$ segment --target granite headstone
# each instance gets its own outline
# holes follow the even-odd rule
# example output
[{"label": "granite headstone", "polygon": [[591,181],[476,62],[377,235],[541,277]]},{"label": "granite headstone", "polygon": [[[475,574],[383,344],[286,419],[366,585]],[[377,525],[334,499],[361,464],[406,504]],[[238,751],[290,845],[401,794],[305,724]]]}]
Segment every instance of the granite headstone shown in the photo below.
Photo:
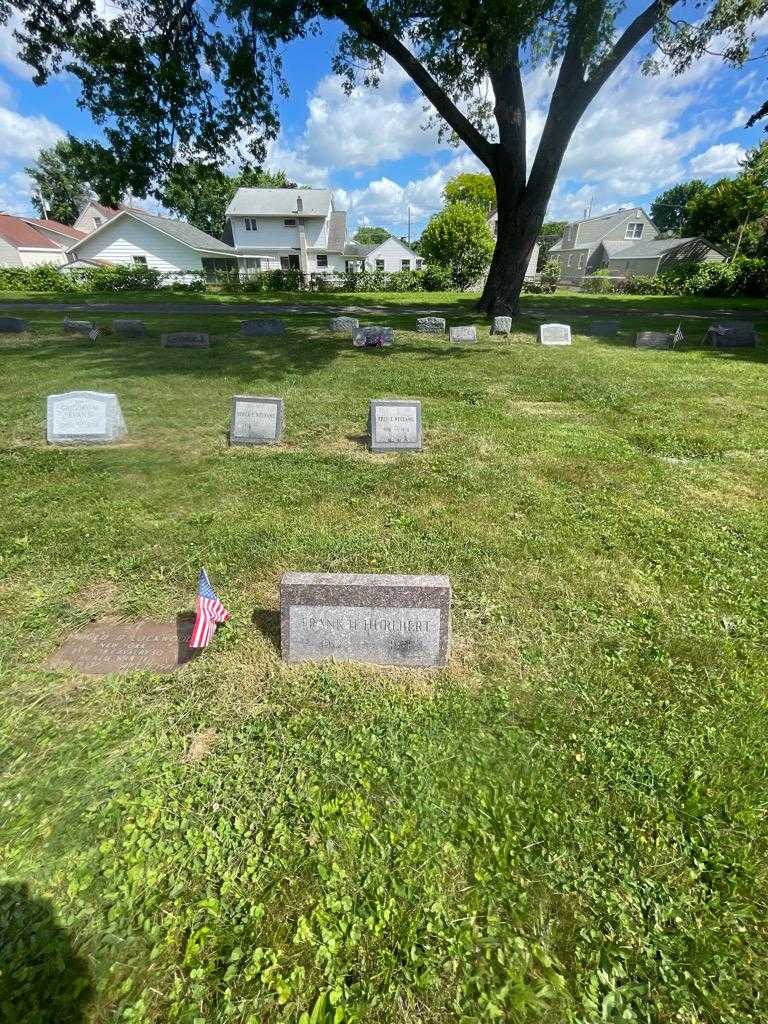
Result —
[{"label": "granite headstone", "polygon": [[660,349],[668,349],[672,348],[673,337],[671,333],[648,331],[645,331],[636,333],[635,343],[635,347],[641,348]]},{"label": "granite headstone", "polygon": [[89,321],[84,321],[65,319],[63,322],[63,327],[64,333],[70,333],[88,335],[95,329],[95,325]]},{"label": "granite headstone", "polygon": [[372,452],[383,452],[403,450],[422,450],[421,413],[421,402],[417,400],[391,399],[370,399],[369,418],[370,448]]},{"label": "granite headstone", "polygon": [[26,321],[20,318],[0,315],[0,333],[20,333],[26,331],[27,327]]},{"label": "granite headstone", "polygon": [[619,321],[597,321],[591,323],[589,329],[589,334],[593,336],[608,337],[612,337],[619,333],[621,327]]},{"label": "granite headstone", "polygon": [[449,658],[451,586],[447,576],[422,576],[288,572],[283,575],[280,586],[282,657],[288,662],[336,660],[411,667],[445,666]]},{"label": "granite headstone", "polygon": [[417,332],[435,334],[446,332],[446,321],[444,318],[432,316],[425,316],[416,319]]},{"label": "granite headstone", "polygon": [[281,335],[285,333],[285,324],[280,319],[265,319],[244,321],[241,326],[241,332],[247,336],[264,336]]},{"label": "granite headstone", "polygon": [[374,348],[389,347],[393,345],[394,341],[394,331],[392,327],[374,326],[356,328],[353,333],[353,346],[360,348]]},{"label": "granite headstone", "polygon": [[753,322],[730,321],[725,323],[714,324],[708,329],[706,338],[711,340],[713,347],[717,349],[738,348],[754,348],[757,344],[757,336]]},{"label": "granite headstone", "polygon": [[471,325],[466,326],[452,326],[449,330],[449,341],[455,343],[473,343],[477,341],[477,335],[475,326]]},{"label": "granite headstone", "polygon": [[493,318],[491,333],[495,335],[509,335],[512,330],[512,318],[505,316],[498,316]]},{"label": "granite headstone", "polygon": [[126,433],[126,427],[117,395],[91,391],[75,391],[67,393],[49,395],[47,399],[47,439],[49,444],[68,445],[108,444],[120,440]]},{"label": "granite headstone", "polygon": [[116,319],[112,321],[112,330],[114,334],[126,337],[141,337],[145,336],[147,332],[146,325],[142,321],[130,319]]},{"label": "granite headstone", "polygon": [[284,422],[284,402],[280,397],[237,395],[233,397],[230,430],[230,445],[255,445],[276,444],[281,441]]},{"label": "granite headstone", "polygon": [[211,342],[209,333],[199,332],[175,332],[161,334],[161,347],[167,347],[194,348],[210,348]]},{"label": "granite headstone", "polygon": [[174,622],[158,622],[146,620],[133,623],[114,622],[102,623],[90,623],[67,639],[46,661],[45,667],[55,670],[69,670],[88,675],[100,675],[138,671],[169,672],[178,668],[195,656],[188,646],[194,620],[190,618],[181,618]]},{"label": "granite headstone", "polygon": [[571,345],[571,329],[569,325],[554,323],[543,324],[539,325],[539,341],[542,345],[549,346],[560,346]]},{"label": "granite headstone", "polygon": [[329,324],[329,328],[332,333],[352,334],[359,326],[359,321],[356,317],[342,316],[330,318]]}]

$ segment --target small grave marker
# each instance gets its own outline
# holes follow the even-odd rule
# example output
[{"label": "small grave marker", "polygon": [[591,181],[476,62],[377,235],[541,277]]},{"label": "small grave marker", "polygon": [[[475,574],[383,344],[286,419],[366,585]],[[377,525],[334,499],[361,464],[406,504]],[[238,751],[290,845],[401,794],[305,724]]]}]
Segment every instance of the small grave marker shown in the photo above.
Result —
[{"label": "small grave marker", "polygon": [[342,316],[330,318],[329,324],[329,328],[332,333],[336,333],[351,334],[359,328],[359,321],[356,317]]},{"label": "small grave marker", "polygon": [[672,348],[673,337],[671,333],[664,332],[645,331],[636,333],[635,343],[635,347],[664,350]]},{"label": "small grave marker", "polygon": [[116,319],[112,321],[112,330],[115,334],[126,337],[142,337],[146,335],[147,331],[146,326],[142,321],[129,319]]},{"label": "small grave marker", "polygon": [[64,333],[70,333],[88,335],[95,329],[95,325],[89,321],[82,321],[66,319],[63,322],[63,329]]},{"label": "small grave marker", "polygon": [[285,325],[280,319],[260,319],[256,320],[244,321],[241,326],[241,332],[247,336],[266,336],[281,335],[285,333]]},{"label": "small grave marker", "polygon": [[466,326],[454,326],[449,328],[449,341],[455,343],[473,343],[477,341],[476,327],[471,324]]},{"label": "small grave marker", "polygon": [[539,325],[539,341],[542,345],[549,346],[560,346],[571,345],[571,329],[569,325],[554,323],[548,323]]},{"label": "small grave marker", "polygon": [[0,333],[20,333],[27,330],[27,326],[26,321],[20,318],[7,316],[0,316]]},{"label": "small grave marker", "polygon": [[619,333],[621,329],[619,321],[597,321],[591,323],[589,329],[589,334],[602,337],[612,337]]},{"label": "small grave marker", "polygon": [[413,667],[433,667],[446,665],[449,657],[451,586],[447,576],[419,576],[288,572],[283,575],[280,586],[282,658],[288,662],[338,660]]},{"label": "small grave marker", "polygon": [[708,330],[704,340],[711,340],[713,347],[717,349],[738,348],[755,348],[757,344],[757,336],[753,322],[731,321],[726,323],[713,324]]},{"label": "small grave marker", "polygon": [[509,335],[512,330],[512,318],[505,316],[498,316],[493,318],[491,333],[495,335]]},{"label": "small grave marker", "polygon": [[369,413],[370,449],[374,452],[382,452],[402,450],[422,450],[421,413],[421,402],[417,400],[385,399],[371,399]]},{"label": "small grave marker", "polygon": [[108,444],[120,440],[127,432],[117,394],[88,391],[75,391],[67,393],[49,395],[47,399],[47,439],[49,444],[68,445]]},{"label": "small grave marker", "polygon": [[389,347],[393,345],[394,341],[394,331],[391,327],[372,326],[357,328],[353,333],[353,346],[361,348],[374,348]]},{"label": "small grave marker", "polygon": [[445,333],[446,329],[446,320],[440,317],[429,316],[416,319],[417,332],[434,334]]},{"label": "small grave marker", "polygon": [[67,639],[46,661],[45,667],[54,670],[69,670],[88,675],[100,675],[140,671],[171,672],[194,657],[188,646],[194,619],[181,619],[174,622],[158,622],[147,620],[131,623],[90,623]]},{"label": "small grave marker", "polygon": [[230,445],[252,445],[275,444],[281,442],[284,423],[284,400],[277,397],[238,395],[233,397],[230,432]]},{"label": "small grave marker", "polygon": [[163,333],[161,336],[161,347],[167,347],[196,348],[210,348],[211,342],[209,334],[201,332],[177,332],[173,333]]}]

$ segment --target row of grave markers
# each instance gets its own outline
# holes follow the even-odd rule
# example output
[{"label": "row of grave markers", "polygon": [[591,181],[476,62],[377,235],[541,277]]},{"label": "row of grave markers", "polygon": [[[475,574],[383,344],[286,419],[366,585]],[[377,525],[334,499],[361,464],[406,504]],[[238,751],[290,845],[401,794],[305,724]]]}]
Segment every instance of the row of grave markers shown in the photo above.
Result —
[{"label": "row of grave markers", "polygon": [[[47,443],[55,445],[87,445],[116,443],[126,436],[127,429],[117,394],[92,391],[76,391],[48,396],[46,408]],[[420,401],[407,399],[370,399],[368,423],[371,452],[418,451],[422,449],[422,413]],[[230,428],[230,445],[276,445],[282,440],[285,421],[285,404],[283,398],[272,396],[234,395],[232,401]]]}]

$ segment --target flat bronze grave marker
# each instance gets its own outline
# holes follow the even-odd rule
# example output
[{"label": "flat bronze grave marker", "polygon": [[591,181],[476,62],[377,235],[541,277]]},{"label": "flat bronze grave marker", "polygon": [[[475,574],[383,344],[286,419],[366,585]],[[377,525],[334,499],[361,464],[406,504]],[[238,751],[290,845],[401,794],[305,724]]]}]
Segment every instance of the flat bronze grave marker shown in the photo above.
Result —
[{"label": "flat bronze grave marker", "polygon": [[44,663],[47,669],[74,671],[89,675],[101,675],[142,671],[168,672],[179,668],[195,655],[188,646],[194,620],[189,617],[170,622],[143,620],[134,623],[112,622],[90,623],[69,637]]}]

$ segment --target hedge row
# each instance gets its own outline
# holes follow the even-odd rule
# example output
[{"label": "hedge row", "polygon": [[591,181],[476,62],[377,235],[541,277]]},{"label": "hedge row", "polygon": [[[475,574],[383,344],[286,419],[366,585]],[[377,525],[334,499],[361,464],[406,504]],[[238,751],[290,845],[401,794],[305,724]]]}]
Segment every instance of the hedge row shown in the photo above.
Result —
[{"label": "hedge row", "polygon": [[63,271],[49,264],[26,268],[0,267],[0,290],[11,290],[28,292],[67,293],[87,294],[93,292],[107,292],[150,291],[170,286],[187,291],[205,291],[205,282],[202,275],[190,276],[189,280],[181,283],[145,266],[92,267]]},{"label": "hedge row", "polygon": [[765,297],[768,293],[768,262],[762,259],[742,257],[731,262],[690,264],[682,266],[655,276],[630,276],[624,279],[613,279],[599,271],[584,280],[583,289],[593,294],[682,295],[709,297]]}]

